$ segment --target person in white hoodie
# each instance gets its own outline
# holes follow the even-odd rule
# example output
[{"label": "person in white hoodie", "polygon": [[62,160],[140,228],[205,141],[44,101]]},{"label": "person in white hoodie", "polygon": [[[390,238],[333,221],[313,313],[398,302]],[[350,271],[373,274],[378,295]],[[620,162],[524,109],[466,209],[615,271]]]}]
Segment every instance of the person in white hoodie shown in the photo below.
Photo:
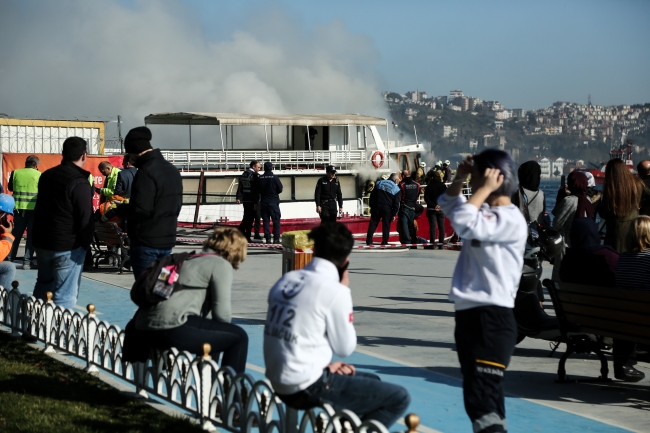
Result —
[{"label": "person in white hoodie", "polygon": [[[453,276],[450,298],[455,304],[456,316],[455,340],[462,373],[465,409],[473,425],[473,432],[507,432],[503,383],[505,370],[508,365],[516,344],[517,328],[513,312],[514,302],[522,271],[524,250],[528,232],[524,217],[510,199],[518,185],[514,162],[508,153],[495,149],[488,149],[473,158],[469,157],[459,166],[453,183],[438,200],[439,205],[450,220],[456,232],[464,241]],[[472,196],[468,199],[461,195],[462,185],[471,174]]]},{"label": "person in white hoodie", "polygon": [[308,233],[314,241],[314,258],[305,268],[287,273],[271,288],[268,299],[268,309],[264,333],[264,352],[266,375],[280,399],[291,407],[303,410],[325,403],[332,405],[335,410],[350,409],[363,420],[376,420],[389,427],[404,413],[410,402],[410,396],[404,387],[383,382],[375,375],[356,371],[355,366],[338,361],[332,362],[332,353],[344,358],[352,354],[356,346],[356,334],[353,324],[353,309],[347,269],[350,255],[354,242],[351,232],[341,223],[325,222]]}]

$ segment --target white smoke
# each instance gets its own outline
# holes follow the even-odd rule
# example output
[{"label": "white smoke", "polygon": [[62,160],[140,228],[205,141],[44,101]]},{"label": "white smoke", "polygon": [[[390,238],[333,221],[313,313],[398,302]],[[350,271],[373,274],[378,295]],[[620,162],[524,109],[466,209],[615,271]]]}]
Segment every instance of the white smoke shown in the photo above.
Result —
[{"label": "white smoke", "polygon": [[306,29],[286,11],[271,9],[251,11],[252,16],[226,39],[212,40],[201,31],[200,20],[180,2],[136,2],[133,8],[114,0],[98,2],[67,0],[54,2],[4,1],[0,8],[0,111],[10,116],[41,118],[106,118],[122,114],[125,134],[128,129],[143,124],[145,115],[157,112],[180,111],[265,113],[284,113],[353,112],[386,117],[385,104],[379,93],[377,72],[378,54],[370,38],[349,32],[341,20]]}]

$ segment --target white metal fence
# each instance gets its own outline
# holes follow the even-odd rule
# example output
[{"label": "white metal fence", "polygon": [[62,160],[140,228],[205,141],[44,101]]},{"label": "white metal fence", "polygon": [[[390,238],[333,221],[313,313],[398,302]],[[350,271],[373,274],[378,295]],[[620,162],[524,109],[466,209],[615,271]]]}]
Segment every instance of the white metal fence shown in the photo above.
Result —
[{"label": "white metal fence", "polygon": [[59,352],[74,356],[86,364],[85,371],[92,373],[101,370],[131,384],[142,397],[154,396],[199,419],[204,429],[214,431],[218,428],[235,433],[246,433],[256,430],[262,433],[304,433],[313,431],[319,433],[364,433],[371,432],[388,433],[386,427],[375,421],[362,422],[353,412],[346,410],[335,412],[328,404],[303,412],[286,407],[274,393],[267,380],[256,381],[247,373],[237,374],[229,367],[221,367],[208,355],[210,348],[207,344],[205,356],[196,356],[185,351],[181,352],[173,348],[163,352],[156,352],[147,363],[128,363],[122,359],[124,332],[119,327],[97,319],[94,306],[90,303],[86,315],[57,306],[50,300],[46,302],[21,293],[15,281],[12,291],[0,286],[0,324],[10,328],[14,337],[27,334],[45,344],[45,353]]}]

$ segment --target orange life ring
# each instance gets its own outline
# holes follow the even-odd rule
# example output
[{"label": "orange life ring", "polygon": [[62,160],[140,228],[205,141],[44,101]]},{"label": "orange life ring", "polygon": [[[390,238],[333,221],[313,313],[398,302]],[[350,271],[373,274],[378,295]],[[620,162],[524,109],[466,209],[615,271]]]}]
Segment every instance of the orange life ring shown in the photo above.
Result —
[{"label": "orange life ring", "polygon": [[[379,168],[383,166],[384,162],[384,155],[383,153],[379,151],[375,151],[372,155],[371,157],[371,161],[373,165],[375,168]],[[377,161],[377,156],[379,157],[379,161]]]}]

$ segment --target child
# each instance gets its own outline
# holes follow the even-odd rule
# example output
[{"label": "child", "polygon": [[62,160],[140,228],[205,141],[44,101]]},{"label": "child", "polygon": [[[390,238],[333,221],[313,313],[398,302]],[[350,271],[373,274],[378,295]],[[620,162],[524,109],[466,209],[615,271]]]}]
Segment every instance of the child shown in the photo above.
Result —
[{"label": "child", "polygon": [[[438,200],[439,205],[464,243],[453,275],[450,299],[455,302],[456,318],[455,339],[462,373],[465,409],[473,424],[473,432],[506,432],[503,380],[505,370],[516,345],[517,327],[513,312],[514,302],[521,275],[527,232],[526,222],[518,208],[509,199],[518,188],[514,162],[507,152],[489,148],[473,158],[469,157],[458,167],[455,179],[445,193]],[[463,184],[471,173],[472,195],[469,200],[460,194]]]}]

